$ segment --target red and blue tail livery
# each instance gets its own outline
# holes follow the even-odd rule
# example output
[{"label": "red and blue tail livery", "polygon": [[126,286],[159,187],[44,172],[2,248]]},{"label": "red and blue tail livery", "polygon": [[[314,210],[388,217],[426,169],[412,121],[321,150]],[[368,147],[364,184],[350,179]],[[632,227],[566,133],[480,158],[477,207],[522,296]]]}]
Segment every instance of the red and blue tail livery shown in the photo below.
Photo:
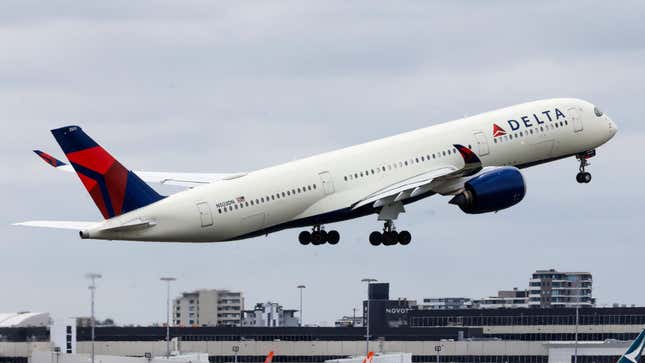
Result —
[{"label": "red and blue tail livery", "polygon": [[[50,130],[76,172],[102,214],[104,218],[108,219],[153,203],[164,198],[132,172],[127,169],[92,139],[79,126],[66,126],[66,127]],[[53,165],[47,157],[54,158],[44,153],[36,153]]]},{"label": "red and blue tail livery", "polygon": [[67,164],[63,162],[47,153],[44,152],[40,150],[33,150],[35,153],[47,163],[54,167],[58,167],[66,165]]}]

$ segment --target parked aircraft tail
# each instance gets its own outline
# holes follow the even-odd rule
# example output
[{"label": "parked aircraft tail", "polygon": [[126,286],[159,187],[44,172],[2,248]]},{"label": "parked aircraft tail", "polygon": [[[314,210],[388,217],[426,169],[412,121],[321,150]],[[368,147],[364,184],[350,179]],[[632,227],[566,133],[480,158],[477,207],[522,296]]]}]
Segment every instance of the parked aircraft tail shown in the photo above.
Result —
[{"label": "parked aircraft tail", "polygon": [[645,343],[645,328],[636,338],[629,347],[626,351],[620,358],[616,363],[638,363]]},{"label": "parked aircraft tail", "polygon": [[134,173],[126,168],[92,139],[78,126],[67,126],[50,131],[57,141],[103,216],[107,219],[139,208],[158,201],[164,197],[158,193],[143,181]]}]

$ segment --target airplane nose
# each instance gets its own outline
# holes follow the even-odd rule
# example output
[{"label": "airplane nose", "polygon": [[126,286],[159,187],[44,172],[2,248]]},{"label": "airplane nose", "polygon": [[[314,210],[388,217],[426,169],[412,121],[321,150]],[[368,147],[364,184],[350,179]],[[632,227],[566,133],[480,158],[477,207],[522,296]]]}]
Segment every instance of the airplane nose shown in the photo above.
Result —
[{"label": "airplane nose", "polygon": [[609,120],[609,129],[610,137],[612,137],[617,133],[618,129],[618,128],[614,121],[610,119]]}]

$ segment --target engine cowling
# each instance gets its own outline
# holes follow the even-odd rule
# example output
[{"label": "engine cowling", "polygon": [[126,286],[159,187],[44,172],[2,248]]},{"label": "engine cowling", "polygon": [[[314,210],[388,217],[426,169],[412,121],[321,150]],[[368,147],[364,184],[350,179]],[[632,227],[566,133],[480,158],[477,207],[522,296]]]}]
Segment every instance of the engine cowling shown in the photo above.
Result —
[{"label": "engine cowling", "polygon": [[463,212],[470,214],[478,214],[498,211],[512,206],[520,202],[524,197],[526,193],[526,187],[523,176],[517,168],[511,167],[502,167],[481,174],[476,176],[465,183],[463,192],[454,196],[449,203],[458,205]]}]

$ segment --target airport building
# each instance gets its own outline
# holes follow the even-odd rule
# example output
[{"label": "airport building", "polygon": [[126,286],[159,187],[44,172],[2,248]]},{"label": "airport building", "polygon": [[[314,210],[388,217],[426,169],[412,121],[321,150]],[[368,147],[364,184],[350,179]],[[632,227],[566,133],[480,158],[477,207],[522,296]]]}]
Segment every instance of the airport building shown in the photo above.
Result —
[{"label": "airport building", "polygon": [[464,297],[440,297],[436,298],[424,298],[422,304],[419,304],[419,309],[428,310],[436,309],[445,310],[464,309],[472,307],[472,299]]},{"label": "airport building", "polygon": [[529,283],[529,306],[545,308],[558,307],[591,306],[595,305],[595,301],[592,296],[592,275],[588,272],[560,272],[553,269],[547,270],[539,270],[534,273]]},{"label": "airport building", "polygon": [[241,321],[242,313],[244,306],[243,293],[226,290],[208,289],[201,289],[196,291],[183,293],[180,297],[176,298],[173,303],[173,315],[172,320],[175,326],[239,326]]},{"label": "airport building", "polygon": [[525,308],[529,307],[529,297],[528,290],[519,290],[516,287],[512,290],[500,290],[497,295],[472,301],[472,308],[485,309],[512,308]]},{"label": "airport building", "polygon": [[[645,307],[586,307],[578,309],[578,324],[576,329],[576,308],[523,308],[436,310],[402,309],[388,311],[388,300],[370,301],[370,350],[383,353],[400,352],[411,353],[413,362],[531,363],[572,363],[571,356],[575,349],[575,332],[578,331],[579,363],[613,363],[628,345],[645,326]],[[366,349],[365,334],[367,329],[360,327],[247,327],[220,326],[216,327],[171,327],[172,346],[175,351],[208,353],[210,362],[234,362],[237,355],[238,362],[262,362],[268,351],[275,351],[274,362],[317,362],[364,354]],[[96,353],[103,354],[141,357],[149,353],[155,356],[164,355],[165,347],[165,327],[97,327],[96,332]],[[51,341],[50,330],[45,327],[27,327],[23,328],[0,328],[0,362],[26,363],[32,351],[52,351],[57,344]],[[90,328],[77,328],[72,336],[76,351],[83,354],[90,351]]]},{"label": "airport building", "polygon": [[299,310],[289,309],[284,309],[280,304],[272,302],[268,302],[264,303],[257,303],[253,310],[243,310],[242,326],[273,327],[294,327],[300,325],[300,321],[294,314]]}]

